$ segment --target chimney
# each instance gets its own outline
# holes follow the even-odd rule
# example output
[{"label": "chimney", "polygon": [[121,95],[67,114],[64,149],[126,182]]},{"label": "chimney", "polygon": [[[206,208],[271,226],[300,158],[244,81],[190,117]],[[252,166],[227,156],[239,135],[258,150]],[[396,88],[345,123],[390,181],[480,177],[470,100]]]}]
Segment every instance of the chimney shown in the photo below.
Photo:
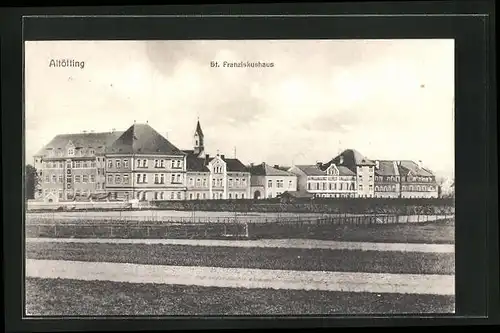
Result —
[{"label": "chimney", "polygon": [[322,166],[322,162],[318,162],[320,161],[316,162],[316,164],[319,168],[320,167]]},{"label": "chimney", "polygon": [[116,129],[114,128],[112,128],[111,132],[114,133]]},{"label": "chimney", "polygon": [[397,160],[399,161],[396,161],[396,165],[399,166],[401,165],[401,161]]},{"label": "chimney", "polygon": [[251,167],[254,167],[254,163],[252,161],[250,164]]},{"label": "chimney", "polygon": [[339,157],[339,165],[343,164],[344,162],[344,158],[341,154]]},{"label": "chimney", "polygon": [[88,132],[85,130],[82,131],[84,134]]},{"label": "chimney", "polygon": [[417,164],[419,168],[423,168],[423,164],[422,160],[418,160]]},{"label": "chimney", "polygon": [[379,162],[377,159],[375,162],[375,167],[378,171],[379,167]]},{"label": "chimney", "polygon": [[209,154],[205,154],[205,164],[208,164],[209,162]]},{"label": "chimney", "polygon": [[276,169],[279,169],[279,165],[275,164],[277,165],[274,165],[275,170]]},{"label": "chimney", "polygon": [[223,161],[225,159],[225,155],[222,155],[220,156]]}]

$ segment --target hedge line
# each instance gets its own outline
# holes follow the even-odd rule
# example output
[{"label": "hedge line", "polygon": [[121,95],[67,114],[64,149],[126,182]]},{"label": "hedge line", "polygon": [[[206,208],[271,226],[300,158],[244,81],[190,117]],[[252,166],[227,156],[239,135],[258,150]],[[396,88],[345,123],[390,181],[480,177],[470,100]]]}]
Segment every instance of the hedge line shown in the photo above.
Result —
[{"label": "hedge line", "polygon": [[284,212],[297,213],[301,212],[320,213],[342,213],[365,214],[375,213],[382,214],[399,214],[403,215],[424,214],[454,214],[454,199],[446,198],[412,199],[390,198],[344,198],[340,199],[330,198],[317,198],[313,200],[298,199],[291,202],[284,202],[277,199],[254,200],[250,199],[214,200],[172,201],[158,201],[154,202],[156,209],[188,211],[227,211],[250,212]]}]

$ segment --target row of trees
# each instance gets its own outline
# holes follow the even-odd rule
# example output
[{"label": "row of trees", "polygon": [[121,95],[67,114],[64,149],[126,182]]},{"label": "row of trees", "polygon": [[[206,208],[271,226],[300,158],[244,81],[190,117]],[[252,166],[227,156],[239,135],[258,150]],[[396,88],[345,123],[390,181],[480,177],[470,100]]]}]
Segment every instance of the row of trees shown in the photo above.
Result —
[{"label": "row of trees", "polygon": [[40,182],[40,180],[36,170],[34,166],[28,164],[25,169],[25,199],[34,199],[35,193],[37,187]]}]

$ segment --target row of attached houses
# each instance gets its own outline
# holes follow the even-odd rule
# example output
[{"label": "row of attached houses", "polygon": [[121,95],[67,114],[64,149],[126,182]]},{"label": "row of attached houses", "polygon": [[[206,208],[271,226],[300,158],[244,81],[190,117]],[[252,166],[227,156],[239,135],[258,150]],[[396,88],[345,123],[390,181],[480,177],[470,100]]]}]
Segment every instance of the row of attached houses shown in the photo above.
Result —
[{"label": "row of attached houses", "polygon": [[437,187],[434,176],[431,171],[411,161],[371,161],[353,149],[346,150],[326,163],[319,163],[312,165],[295,165],[288,169],[264,163],[246,166],[238,159],[219,154],[212,156],[205,153],[204,135],[198,120],[193,136],[193,150],[181,150],[147,124],[134,124],[125,131],[116,131],[101,133],[84,133],[57,135],[33,157],[40,181],[35,195],[35,199],[66,200],[89,200],[103,198],[114,200],[181,200],[254,199],[275,198],[286,192],[300,192],[319,197],[437,197]]},{"label": "row of attached houses", "polygon": [[237,159],[227,158],[223,155],[210,156],[204,153],[204,134],[198,121],[193,138],[194,150],[181,150],[147,124],[134,124],[124,132],[85,133],[58,135],[33,157],[40,181],[35,198],[42,199],[48,197],[63,201],[76,199],[87,200],[94,198],[104,197],[114,200],[163,200],[242,199],[250,197],[250,171]]},{"label": "row of attached houses", "polygon": [[434,174],[420,164],[412,161],[402,160],[370,160],[355,150],[348,149],[326,163],[318,163],[314,165],[296,165],[288,170],[298,176],[298,192],[311,194],[316,197],[365,197],[408,198],[433,198],[438,197],[438,188]]}]

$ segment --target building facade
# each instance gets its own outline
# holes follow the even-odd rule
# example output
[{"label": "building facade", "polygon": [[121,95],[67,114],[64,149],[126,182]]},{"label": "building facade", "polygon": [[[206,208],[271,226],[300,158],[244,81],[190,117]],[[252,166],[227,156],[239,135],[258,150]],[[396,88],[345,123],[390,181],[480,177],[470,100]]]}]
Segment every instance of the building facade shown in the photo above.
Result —
[{"label": "building facade", "polygon": [[36,200],[51,200],[49,194],[56,195],[59,201],[75,200],[84,199],[95,193],[105,193],[105,173],[103,167],[106,147],[124,132],[103,132],[99,133],[87,132],[85,133],[57,135],[34,156],[34,164],[40,180],[35,195]]},{"label": "building facade", "polygon": [[137,199],[141,201],[164,200],[184,200],[186,189],[186,154],[176,147],[164,137],[147,124],[133,124],[106,149],[106,190],[111,200],[122,200]]},{"label": "building facade", "polygon": [[286,192],[293,192],[297,191],[297,175],[291,172],[279,169],[277,166],[273,167],[263,162],[258,165],[251,165],[249,168],[251,176],[251,194],[254,199],[275,198]]},{"label": "building facade", "polygon": [[377,160],[375,163],[375,191],[374,193],[375,197],[390,198],[396,198],[400,197],[401,191],[400,181],[399,168],[397,161]]},{"label": "building facade", "polygon": [[423,166],[421,162],[417,162],[404,160],[405,161],[397,161],[399,169],[401,184],[401,198],[438,198],[438,185],[434,174],[428,169]]},{"label": "building facade", "polygon": [[395,198],[438,198],[438,188],[434,174],[420,163],[409,161],[378,160],[374,161],[367,158],[355,150],[347,149],[327,163],[318,163],[314,165],[296,165],[289,170],[298,176],[298,190],[312,194],[316,197],[347,197],[370,198],[374,197]]},{"label": "building facade", "polygon": [[330,162],[326,165],[319,164],[315,165],[299,165],[291,167],[289,171],[298,176],[298,191],[304,191],[318,197],[341,198],[352,197],[356,197],[356,177],[353,171],[344,166],[338,166],[332,162]]},{"label": "building facade", "polygon": [[198,120],[193,137],[193,150],[182,150],[186,155],[187,164],[186,175],[187,181],[186,200],[199,200],[212,199],[216,200],[225,199],[246,199],[250,197],[250,174],[246,167],[237,158],[227,158],[223,155],[218,154],[213,157],[205,153],[204,135]]}]

